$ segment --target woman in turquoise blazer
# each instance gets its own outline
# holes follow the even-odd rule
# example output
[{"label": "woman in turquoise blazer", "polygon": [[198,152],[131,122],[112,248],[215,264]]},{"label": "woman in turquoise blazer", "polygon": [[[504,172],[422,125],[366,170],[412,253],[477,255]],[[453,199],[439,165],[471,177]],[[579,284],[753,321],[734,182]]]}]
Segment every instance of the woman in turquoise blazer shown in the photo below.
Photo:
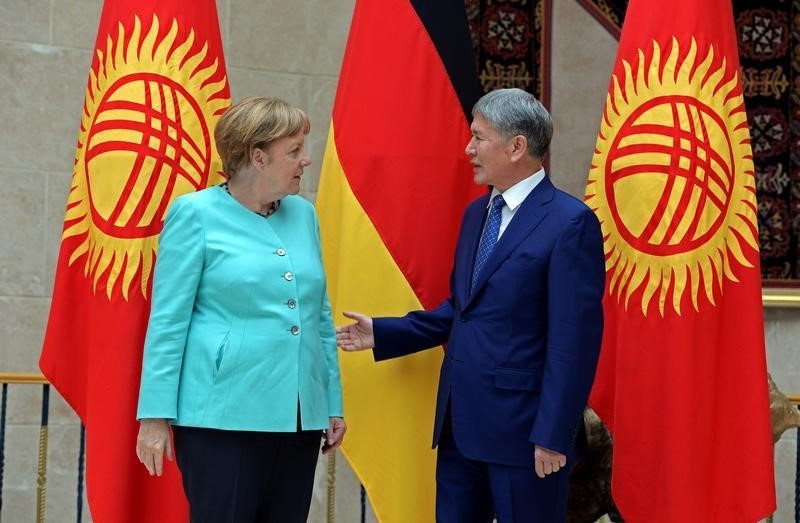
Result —
[{"label": "woman in turquoise blazer", "polygon": [[137,417],[141,420],[136,452],[151,474],[161,475],[163,454],[172,457],[169,424],[173,427],[176,453],[193,522],[306,521],[321,435],[326,453],[340,445],[345,429],[335,334],[326,289],[316,215],[312,205],[298,195],[303,169],[311,164],[303,144],[310,125],[304,112],[274,98],[249,98],[229,108],[219,121],[214,135],[228,182],[177,198],[170,207],[159,240],[152,305],[145,346]]}]

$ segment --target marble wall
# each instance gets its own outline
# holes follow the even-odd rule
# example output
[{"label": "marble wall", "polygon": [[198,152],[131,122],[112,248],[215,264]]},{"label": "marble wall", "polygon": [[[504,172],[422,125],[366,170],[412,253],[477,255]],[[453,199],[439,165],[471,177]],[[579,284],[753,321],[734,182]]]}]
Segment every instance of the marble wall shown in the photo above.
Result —
[{"label": "marble wall", "polygon": [[[0,372],[35,372],[45,326],[81,108],[102,0],[0,0],[0,187],[0,299]],[[260,94],[277,95],[308,109],[313,124],[308,143],[314,163],[304,176],[302,194],[314,201],[331,109],[354,0],[216,0],[233,99]],[[551,172],[555,183],[578,195],[583,191],[617,42],[573,0],[553,0],[552,109],[556,132],[551,154]],[[32,521],[35,513],[36,464],[41,386],[11,385],[9,391],[1,520]],[[47,505],[48,520],[69,521],[75,519],[78,427],[75,416],[53,390],[51,402]],[[769,368],[782,390],[800,393],[800,354],[794,340],[800,339],[800,310],[767,310],[766,319]],[[778,444],[777,453],[780,513],[776,521],[788,521],[791,513],[796,436],[793,432]],[[336,466],[336,521],[357,521],[359,512],[358,483],[340,454]],[[326,515],[326,460],[320,460],[310,521],[322,522]]]}]

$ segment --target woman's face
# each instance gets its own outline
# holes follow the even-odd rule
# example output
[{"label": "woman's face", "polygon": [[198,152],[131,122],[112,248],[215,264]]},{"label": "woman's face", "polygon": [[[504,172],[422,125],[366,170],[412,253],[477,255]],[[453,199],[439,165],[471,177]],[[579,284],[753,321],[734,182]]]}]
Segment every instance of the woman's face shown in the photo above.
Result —
[{"label": "woman's face", "polygon": [[297,134],[279,139],[267,146],[262,163],[259,168],[262,178],[269,186],[268,191],[273,194],[277,193],[278,200],[290,194],[297,194],[300,190],[301,179],[305,167],[311,165],[311,160],[304,147],[305,136],[302,131]]}]

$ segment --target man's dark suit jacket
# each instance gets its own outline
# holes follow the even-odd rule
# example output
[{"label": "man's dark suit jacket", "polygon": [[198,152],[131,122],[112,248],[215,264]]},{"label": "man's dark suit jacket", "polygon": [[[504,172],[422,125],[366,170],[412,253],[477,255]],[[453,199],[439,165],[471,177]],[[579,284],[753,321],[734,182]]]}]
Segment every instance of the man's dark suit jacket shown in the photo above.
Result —
[{"label": "man's dark suit jacket", "polygon": [[604,254],[600,226],[594,213],[579,200],[558,189],[545,177],[520,205],[483,268],[474,288],[470,290],[475,255],[487,213],[488,194],[474,201],[465,212],[455,254],[450,297],[434,310],[413,312],[401,318],[376,318],[374,322],[375,347],[373,352],[376,360],[387,359],[448,343],[440,374],[433,443],[438,443],[448,404],[452,421],[453,436],[460,452],[469,459],[514,466],[533,466],[534,444],[571,456],[597,364],[602,334],[602,297],[605,279]]}]

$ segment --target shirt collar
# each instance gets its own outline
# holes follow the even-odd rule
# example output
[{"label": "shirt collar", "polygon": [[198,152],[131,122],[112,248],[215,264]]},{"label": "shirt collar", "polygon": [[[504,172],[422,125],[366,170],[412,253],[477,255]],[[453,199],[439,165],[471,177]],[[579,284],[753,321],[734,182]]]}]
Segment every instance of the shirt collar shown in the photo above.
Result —
[{"label": "shirt collar", "polygon": [[[510,187],[502,193],[504,199],[507,207],[513,211],[522,203],[538,184],[542,181],[545,176],[544,168],[540,168],[539,170]],[[501,194],[496,188],[493,188],[487,207],[490,205],[496,195]]]}]

